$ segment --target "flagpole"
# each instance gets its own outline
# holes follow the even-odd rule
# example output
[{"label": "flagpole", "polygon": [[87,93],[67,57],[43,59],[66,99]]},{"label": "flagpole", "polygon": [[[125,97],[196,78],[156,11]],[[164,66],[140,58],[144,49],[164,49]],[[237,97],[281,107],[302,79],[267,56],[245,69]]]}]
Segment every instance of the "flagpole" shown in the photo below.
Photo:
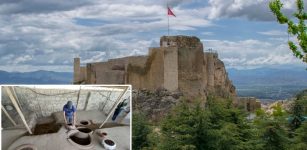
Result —
[{"label": "flagpole", "polygon": [[[169,35],[169,16],[167,12],[168,20],[168,37]],[[168,4],[168,0],[167,3],[167,11],[169,9]]]},{"label": "flagpole", "polygon": [[169,15],[167,15],[168,17],[168,37],[169,35]]}]

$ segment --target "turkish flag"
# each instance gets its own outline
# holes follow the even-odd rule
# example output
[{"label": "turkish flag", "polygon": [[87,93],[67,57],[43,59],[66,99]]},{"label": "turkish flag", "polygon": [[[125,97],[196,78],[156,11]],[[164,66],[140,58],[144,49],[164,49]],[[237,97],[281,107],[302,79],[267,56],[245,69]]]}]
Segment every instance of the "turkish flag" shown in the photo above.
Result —
[{"label": "turkish flag", "polygon": [[167,7],[168,9],[168,15],[176,17],[175,15],[169,7]]}]

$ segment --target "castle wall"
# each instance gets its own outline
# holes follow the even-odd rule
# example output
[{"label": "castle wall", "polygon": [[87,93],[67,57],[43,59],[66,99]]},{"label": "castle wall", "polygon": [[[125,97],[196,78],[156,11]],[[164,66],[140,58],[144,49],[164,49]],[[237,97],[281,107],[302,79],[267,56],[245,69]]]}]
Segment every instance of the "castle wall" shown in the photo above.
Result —
[{"label": "castle wall", "polygon": [[204,86],[202,83],[202,79],[203,67],[202,68],[203,60],[203,54],[202,50],[199,46],[198,48],[179,48],[178,57],[178,63],[179,89],[188,95],[195,95],[193,96],[201,95],[203,94]]},{"label": "castle wall", "polygon": [[80,67],[80,76],[79,81],[82,82],[86,80],[86,67]]},{"label": "castle wall", "polygon": [[163,85],[165,89],[172,91],[174,91],[178,89],[178,49],[175,47],[171,47],[167,48],[164,48],[164,85]]},{"label": "castle wall", "polygon": [[144,88],[152,90],[162,87],[163,87],[164,79],[164,64],[163,66],[164,60],[164,52],[159,49],[161,48],[152,48],[150,51],[149,55],[144,65],[140,66],[141,65],[130,64],[130,66],[128,66],[127,75],[128,73],[128,84],[132,84],[134,89],[142,89]]},{"label": "castle wall", "polygon": [[79,84],[84,83],[87,77],[86,77],[87,75],[87,71],[86,73],[87,68],[85,67],[81,67],[80,64],[80,58],[74,58],[74,78],[73,80],[74,84]]},{"label": "castle wall", "polygon": [[202,68],[203,72],[202,77],[202,82],[201,80],[204,89],[208,89],[208,77],[207,79],[208,75],[208,71],[207,68],[208,60],[206,54],[207,53],[204,53],[203,60]]},{"label": "castle wall", "polygon": [[207,59],[207,81],[208,81],[207,83],[209,88],[213,88],[214,86],[214,76],[215,68],[214,63],[215,65],[214,54],[212,53],[206,53],[206,55],[205,55]]},{"label": "castle wall", "polygon": [[[94,75],[95,73],[95,82],[93,83],[100,84],[124,84],[125,80],[124,76],[125,72],[124,67],[125,66],[121,67],[121,64],[118,63],[113,61],[112,62],[100,63],[96,63],[92,64],[94,68],[93,73]],[[117,69],[116,67],[117,65]]]},{"label": "castle wall", "polygon": [[81,73],[80,68],[80,58],[74,58],[74,80],[73,78],[74,82],[79,82],[80,80],[80,71]]},{"label": "castle wall", "polygon": [[[235,97],[236,95],[235,88],[229,79],[223,62],[219,60],[216,52],[203,52],[203,45],[197,37],[177,36],[163,36],[160,40],[160,47],[156,48],[150,48],[148,56],[134,56],[121,58],[111,59],[106,62],[88,63],[84,72],[79,67],[79,74],[75,73],[75,75],[80,79],[85,79],[87,84],[131,84],[134,89],[142,89],[155,90],[158,88],[164,88],[170,91],[181,90],[186,96],[205,96],[210,93],[225,97]],[[76,62],[76,66],[74,71],[78,72],[77,64],[80,64],[80,60]]]},{"label": "castle wall", "polygon": [[[185,95],[194,96],[204,96],[204,86],[202,80],[203,82],[203,68],[204,56],[202,43],[200,42],[198,38],[192,37],[192,39],[185,41],[186,40],[181,41],[181,39],[176,39],[182,43],[178,46],[180,46],[178,49],[178,74],[179,90],[183,91]],[[181,42],[186,42],[184,43]]]},{"label": "castle wall", "polygon": [[95,84],[96,82],[96,77],[95,68],[93,64],[89,63],[87,64],[86,65],[86,77],[87,77],[85,81],[86,84]]},{"label": "castle wall", "polygon": [[111,59],[106,62],[102,62],[88,63],[86,67],[81,67],[80,79],[84,80],[86,84],[125,84],[128,82],[126,73],[128,64],[143,65],[146,61],[147,57],[145,56],[130,56],[132,57],[127,57],[115,59]]}]

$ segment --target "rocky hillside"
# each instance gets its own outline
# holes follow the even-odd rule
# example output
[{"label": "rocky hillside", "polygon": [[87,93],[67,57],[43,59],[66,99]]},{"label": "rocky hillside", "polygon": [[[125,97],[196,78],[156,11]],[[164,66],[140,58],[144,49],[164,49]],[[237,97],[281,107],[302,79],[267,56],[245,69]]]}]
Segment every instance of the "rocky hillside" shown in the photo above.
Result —
[{"label": "rocky hillside", "polygon": [[142,90],[134,90],[132,96],[133,102],[132,100],[133,106],[133,110],[137,110],[140,111],[147,116],[147,118],[151,120],[152,121],[158,121],[165,116],[178,101],[179,103],[180,97],[184,95],[182,93],[177,91],[175,92],[170,92],[165,89],[157,89],[156,91]]}]

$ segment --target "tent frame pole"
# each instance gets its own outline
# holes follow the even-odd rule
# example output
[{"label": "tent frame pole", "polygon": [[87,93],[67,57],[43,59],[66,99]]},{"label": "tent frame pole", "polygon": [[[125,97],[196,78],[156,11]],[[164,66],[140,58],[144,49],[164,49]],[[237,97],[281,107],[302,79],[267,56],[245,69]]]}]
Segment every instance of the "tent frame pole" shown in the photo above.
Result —
[{"label": "tent frame pole", "polygon": [[113,106],[107,117],[103,123],[101,124],[99,128],[102,128],[104,124],[108,121],[111,116],[113,111],[115,110],[117,106],[121,101],[122,97],[125,95],[129,88],[129,87],[128,85],[125,89],[117,99],[115,103],[115,105],[113,105]]},{"label": "tent frame pole", "polygon": [[13,119],[11,117],[6,110],[3,105],[1,105],[2,107],[1,108],[5,114],[9,119],[14,126],[16,126],[17,125]]},{"label": "tent frame pole", "polygon": [[17,102],[16,101],[9,88],[7,87],[3,87],[5,88],[8,95],[10,99],[18,113],[21,118],[23,123],[27,129],[30,134],[33,134],[27,123],[25,118],[22,112],[18,106]]}]

